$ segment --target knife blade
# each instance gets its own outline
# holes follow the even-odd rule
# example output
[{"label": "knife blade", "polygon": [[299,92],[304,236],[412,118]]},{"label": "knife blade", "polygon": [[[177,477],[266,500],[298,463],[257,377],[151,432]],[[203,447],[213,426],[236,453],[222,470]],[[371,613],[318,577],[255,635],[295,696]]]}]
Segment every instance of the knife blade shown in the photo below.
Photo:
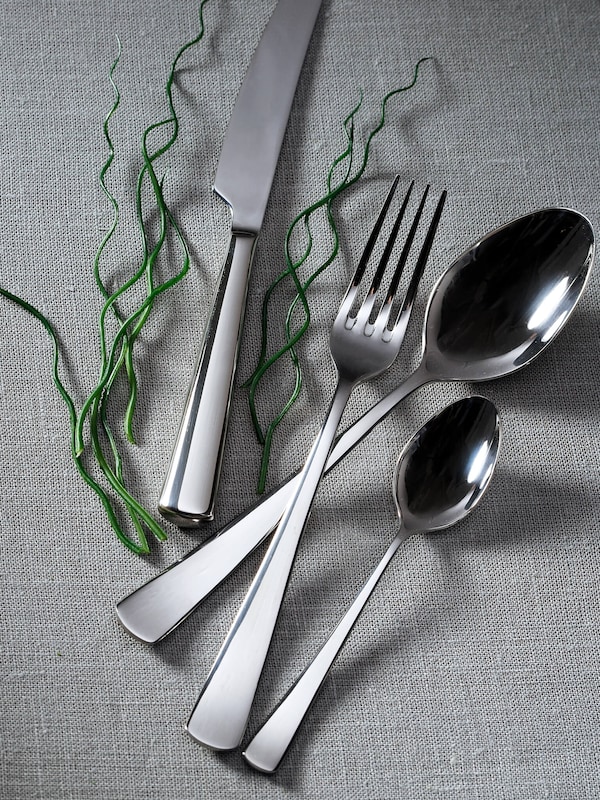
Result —
[{"label": "knife blade", "polygon": [[229,244],[212,310],[187,398],[159,502],[159,513],[182,527],[195,527],[203,521],[212,519],[229,413],[229,409],[246,301],[247,288],[255,246],[261,227],[298,79],[322,0],[278,0],[243,80],[224,139],[213,188],[231,209],[231,231]]}]

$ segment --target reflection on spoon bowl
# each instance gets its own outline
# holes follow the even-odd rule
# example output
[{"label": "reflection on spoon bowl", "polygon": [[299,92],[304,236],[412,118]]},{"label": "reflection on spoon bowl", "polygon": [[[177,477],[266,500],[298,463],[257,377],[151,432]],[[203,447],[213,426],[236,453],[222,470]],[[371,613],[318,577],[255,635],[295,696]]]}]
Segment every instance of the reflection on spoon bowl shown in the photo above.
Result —
[{"label": "reflection on spoon bowl", "polygon": [[594,254],[594,235],[589,221],[579,213],[568,209],[548,208],[519,218],[494,231],[465,252],[439,280],[429,301],[425,334],[425,368],[433,379],[478,380],[503,376],[527,364],[543,350],[562,328],[576,305],[588,278]]},{"label": "reflection on spoon bowl", "polygon": [[488,400],[480,396],[473,396],[452,403],[428,421],[411,439],[398,459],[393,485],[394,498],[402,529],[408,534],[418,531],[437,531],[455,524],[473,510],[487,489],[497,461],[500,444],[500,422],[495,406]]}]

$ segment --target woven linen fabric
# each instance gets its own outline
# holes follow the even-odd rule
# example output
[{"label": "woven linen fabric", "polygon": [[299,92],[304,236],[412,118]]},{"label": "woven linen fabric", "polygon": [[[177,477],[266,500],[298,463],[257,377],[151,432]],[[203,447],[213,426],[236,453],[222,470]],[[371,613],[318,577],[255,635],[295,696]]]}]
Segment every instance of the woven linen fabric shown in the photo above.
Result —
[{"label": "woven linen fabric", "polygon": [[[345,425],[395,386],[417,364],[426,299],[436,279],[456,256],[490,229],[538,208],[562,205],[580,210],[600,231],[600,6],[591,0],[404,0],[324,0],[296,95],[254,263],[215,520],[196,534],[165,525],[169,538],[145,559],[131,554],[116,539],[98,500],[79,478],[70,455],[68,412],[51,381],[51,343],[38,322],[5,299],[0,302],[1,573],[0,796],[3,800],[210,800],[303,798],[339,800],[596,800],[600,794],[600,696],[599,265],[564,331],[532,365],[508,377],[485,384],[434,383],[413,394],[323,481],[298,557],[249,723],[246,743],[314,654],[379,560],[398,527],[390,486],[396,457],[414,430],[450,400],[480,392],[498,405],[504,431],[501,458],[489,492],[474,513],[448,532],[407,540],[382,579],[275,777],[247,768],[238,751],[219,755],[197,746],[183,726],[262,555],[260,548],[165,642],[150,648],[132,639],[118,624],[114,604],[254,503],[260,456],[242,383],[253,371],[260,343],[260,307],[265,290],[282,268],[285,231],[295,215],[323,194],[328,168],[346,144],[342,121],[363,95],[355,126],[357,153],[377,120],[385,93],[410,83],[417,60],[427,57],[414,88],[391,99],[363,178],[333,205],[340,234],[340,256],[310,289],[311,327],[299,348],[305,379],[302,395],[275,436],[268,485],[272,487],[302,465],[334,387],[326,333],[392,175],[448,191],[448,200],[402,353],[389,372],[355,392],[345,417]],[[165,83],[173,56],[198,30],[198,7],[192,0],[3,0],[0,9],[1,123],[0,285],[41,309],[57,328],[62,348],[61,375],[79,406],[99,377],[97,320],[102,301],[93,279],[94,254],[111,221],[111,209],[97,179],[108,152],[101,125],[114,99],[108,73],[122,43],[116,75],[122,101],[110,124],[116,155],[106,181],[121,204],[122,224],[100,267],[110,287],[121,284],[139,264],[141,245],[133,210],[143,128],[167,115]],[[219,150],[238,88],[275,1],[211,0],[205,9],[206,36],[182,59],[173,90],[181,125],[177,143],[156,166],[193,256],[185,281],[159,299],[135,349],[140,391],[135,427],[137,447],[126,447],[125,468],[133,494],[154,512],[227,241],[229,211],[210,191]],[[292,378],[283,363],[265,381],[260,399],[265,419],[278,411]],[[287,285],[274,295],[271,326],[281,326],[293,290]],[[177,270],[180,256],[173,246],[164,274]],[[315,242],[327,236],[323,221],[315,220]]]}]

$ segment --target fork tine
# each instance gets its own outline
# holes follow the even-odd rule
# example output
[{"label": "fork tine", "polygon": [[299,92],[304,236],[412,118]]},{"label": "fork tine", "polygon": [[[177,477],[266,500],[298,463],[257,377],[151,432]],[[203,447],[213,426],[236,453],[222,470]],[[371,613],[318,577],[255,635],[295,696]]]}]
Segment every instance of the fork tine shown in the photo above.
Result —
[{"label": "fork tine", "polygon": [[[430,188],[428,184],[425,189],[403,247],[386,296],[385,300],[380,307],[376,322],[380,330],[387,340],[391,339],[388,327],[394,298],[396,294],[420,222]],[[418,281],[415,281],[414,290],[416,292]],[[384,333],[387,328],[389,333]]]},{"label": "fork tine", "polygon": [[430,187],[431,186],[427,185],[423,194],[418,208],[405,242],[395,271],[392,278],[385,303],[391,303],[395,297],[403,271],[407,261],[420,221],[424,208]]},{"label": "fork tine", "polygon": [[351,285],[356,286],[360,283],[384,222],[386,216],[395,193],[400,177],[396,175],[384,202],[361,257],[352,281]]},{"label": "fork tine", "polygon": [[[414,180],[410,185],[395,220],[390,233],[371,283],[369,290],[360,306],[357,310],[354,318],[357,324],[363,325],[365,332],[373,332],[373,325],[370,320],[377,301],[376,296],[383,278],[385,272],[399,232],[412,192],[414,185]],[[378,314],[378,317],[381,313],[381,305]]]},{"label": "fork tine", "polygon": [[414,181],[412,181],[409,187],[391,231],[386,244],[369,290],[369,294],[375,294],[378,290],[396,241],[400,226],[403,220],[414,185]]},{"label": "fork tine", "polygon": [[[441,194],[417,259],[402,306],[391,329],[389,338],[396,337],[403,338],[409,321],[420,281],[422,277],[445,204],[447,193],[445,189]],[[398,267],[392,279],[384,307],[389,317],[391,306],[397,290],[401,273],[408,255],[408,251],[405,244],[400,260]],[[414,229],[409,236],[411,243],[422,212],[426,196],[430,187],[426,189],[413,224]]]},{"label": "fork tine", "polygon": [[444,189],[440,196],[425,239],[422,246],[407,292],[398,320],[403,315],[410,314],[416,295],[419,283],[424,271],[439,223],[446,200],[447,193]]},{"label": "fork tine", "polygon": [[[358,290],[379,235],[395,193],[400,177],[396,175],[389,190],[360,259],[356,270],[338,311],[338,318],[345,318],[345,328],[350,329],[358,322],[357,317],[359,310],[364,315],[368,303],[363,303],[355,313],[352,311]],[[374,291],[366,296],[372,306],[374,299]]]}]

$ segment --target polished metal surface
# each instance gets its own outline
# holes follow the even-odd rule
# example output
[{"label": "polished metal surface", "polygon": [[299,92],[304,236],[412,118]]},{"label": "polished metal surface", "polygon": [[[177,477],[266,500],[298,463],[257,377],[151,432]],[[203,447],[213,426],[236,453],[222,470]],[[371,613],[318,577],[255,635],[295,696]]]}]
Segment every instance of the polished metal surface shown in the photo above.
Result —
[{"label": "polished metal surface", "polygon": [[438,283],[431,297],[427,319],[427,348],[423,364],[429,374],[437,379],[483,380],[502,376],[526,365],[544,349],[562,328],[575,306],[588,278],[594,252],[594,235],[589,221],[579,213],[570,209],[548,208],[519,218],[488,235],[464,253]]},{"label": "polished metal surface", "polygon": [[230,206],[232,213],[232,231],[229,247],[197,365],[194,373],[158,506],[164,516],[182,527],[191,527],[212,518],[227,425],[231,394],[246,301],[247,287],[256,239],[260,230],[297,82],[322,0],[279,0],[262,36],[241,87],[226,134],[217,168],[214,189]]},{"label": "polished metal surface", "polygon": [[[591,269],[594,252],[594,236],[589,222],[577,212],[553,207],[522,217],[492,232],[467,250],[439,280],[429,301],[424,331],[422,365],[403,383],[372,407],[338,439],[327,461],[326,470],[331,469],[408,395],[431,380],[483,380],[499,377],[525,365],[524,354],[531,361],[552,341],[573,311]],[[298,480],[297,475],[268,495],[253,508],[229,524],[220,534],[125,598],[116,607],[123,626],[142,641],[153,642],[167,635],[275,528]],[[560,297],[554,288],[562,283],[565,288]],[[546,307],[551,313],[542,312],[545,298],[551,298]],[[479,365],[477,373],[471,368],[471,358]],[[510,297],[510,309],[504,301],[504,296]],[[538,307],[537,321],[531,309]],[[503,346],[501,333],[507,337]],[[463,335],[467,327],[471,336]]]},{"label": "polished metal surface", "polygon": [[201,521],[211,519],[217,487],[238,350],[247,291],[248,273],[256,240],[255,236],[232,234],[228,254],[224,265],[216,298],[184,409],[180,426],[159,501],[159,511],[163,516],[181,527],[196,527]]},{"label": "polished metal surface", "polygon": [[495,406],[484,398],[476,396],[454,402],[426,423],[403,450],[395,471],[393,491],[400,522],[399,531],[377,567],[321,650],[248,745],[243,754],[247,762],[256,769],[270,773],[277,769],[331,667],[388,564],[404,540],[417,531],[427,532],[447,528],[466,516],[477,504],[488,486],[496,464],[500,445],[500,422]]},{"label": "polished metal surface", "polygon": [[411,185],[395,221],[372,281],[365,279],[366,269],[398,183],[396,178],[387,197],[349,288],[337,314],[330,333],[330,350],[338,375],[337,385],[328,413],[304,466],[293,494],[236,618],[210,671],[187,725],[187,732],[203,745],[218,750],[233,749],[240,744],[271,641],[299,543],[344,409],[355,386],[383,372],[393,363],[399,353],[419,282],[427,260],[445,201],[445,192],[441,197],[419,254],[405,299],[399,312],[394,301],[404,267],[420,224],[428,190],[424,194],[410,229],[400,258],[385,292],[381,293],[384,276],[412,191]]},{"label": "polished metal surface", "polygon": [[232,230],[256,234],[260,231],[297,83],[322,0],[278,0],[252,59],[237,98],[223,143],[214,182],[214,189],[232,208]]},{"label": "polished metal surface", "polygon": [[400,521],[400,530],[377,567],[321,650],[246,748],[243,755],[247,762],[260,771],[273,773],[279,765],[324,680],[384,571],[401,544],[413,532],[438,530],[455,524],[476,506],[489,484],[497,460],[500,441],[500,423],[495,407],[482,397],[472,397],[450,405],[423,426],[403,451],[398,462],[394,479],[394,495]]}]

